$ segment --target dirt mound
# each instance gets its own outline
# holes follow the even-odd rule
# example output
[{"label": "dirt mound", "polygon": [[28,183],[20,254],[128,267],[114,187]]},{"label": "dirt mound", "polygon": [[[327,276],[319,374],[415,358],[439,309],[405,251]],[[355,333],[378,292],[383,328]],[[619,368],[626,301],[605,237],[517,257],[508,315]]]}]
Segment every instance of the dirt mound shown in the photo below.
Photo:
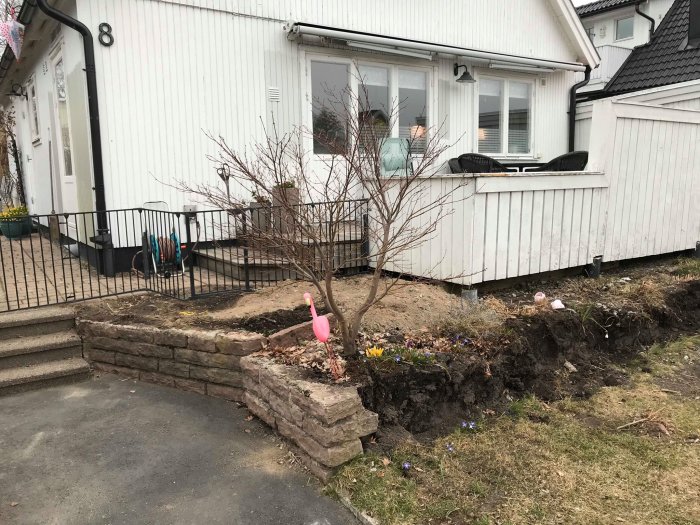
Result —
[{"label": "dirt mound", "polygon": [[665,297],[661,304],[642,312],[612,309],[602,304],[590,305],[582,312],[574,309],[555,311],[544,309],[527,316],[507,318],[503,327],[500,346],[476,347],[472,342],[462,352],[438,354],[434,363],[416,367],[388,361],[379,366],[374,363],[356,362],[350,374],[362,384],[361,394],[367,407],[378,412],[384,425],[399,425],[415,433],[423,433],[428,437],[454,428],[460,420],[478,417],[484,409],[501,409],[526,393],[532,393],[545,400],[554,400],[569,396],[589,396],[602,386],[619,385],[627,380],[621,367],[637,357],[640,350],[652,343],[669,339],[681,333],[697,332],[700,327],[700,281],[678,283]]}]

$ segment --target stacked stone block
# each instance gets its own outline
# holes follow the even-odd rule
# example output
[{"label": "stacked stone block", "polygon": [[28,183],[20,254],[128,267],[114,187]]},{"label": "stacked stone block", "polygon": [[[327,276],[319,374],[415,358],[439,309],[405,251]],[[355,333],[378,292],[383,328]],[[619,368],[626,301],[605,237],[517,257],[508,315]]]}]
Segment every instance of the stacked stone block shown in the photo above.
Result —
[{"label": "stacked stone block", "polygon": [[304,380],[296,369],[255,356],[241,358],[240,366],[244,376],[244,402],[250,411],[296,445],[305,463],[315,474],[323,479],[327,478],[333,469],[364,452],[360,438],[376,432],[378,424],[378,415],[363,408],[356,387],[333,385]]},{"label": "stacked stone block", "polygon": [[266,338],[257,334],[242,331],[226,332],[167,329],[158,329],[145,326],[118,325],[102,322],[78,320],[78,330],[83,339],[85,357],[92,363],[95,370],[117,373],[149,382],[156,383],[239,402],[243,401],[243,376],[240,366],[241,357],[262,349]]}]

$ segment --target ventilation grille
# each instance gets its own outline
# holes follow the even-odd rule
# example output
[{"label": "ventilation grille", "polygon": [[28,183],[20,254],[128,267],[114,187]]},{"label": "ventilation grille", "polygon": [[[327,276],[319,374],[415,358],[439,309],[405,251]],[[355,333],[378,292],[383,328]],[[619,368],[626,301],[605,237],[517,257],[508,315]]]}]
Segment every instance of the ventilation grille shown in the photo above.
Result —
[{"label": "ventilation grille", "polygon": [[279,102],[280,100],[280,89],[276,87],[268,87],[268,99],[273,102]]}]

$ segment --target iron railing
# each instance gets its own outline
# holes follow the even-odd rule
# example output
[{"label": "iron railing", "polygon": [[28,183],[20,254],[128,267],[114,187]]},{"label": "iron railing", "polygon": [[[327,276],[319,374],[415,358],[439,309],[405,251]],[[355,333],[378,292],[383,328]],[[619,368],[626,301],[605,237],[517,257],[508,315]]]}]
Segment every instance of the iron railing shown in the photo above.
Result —
[{"label": "iron railing", "polygon": [[310,265],[332,265],[339,270],[359,270],[367,265],[367,200],[332,203],[301,204],[291,208],[265,205],[227,210],[209,210],[185,213],[143,208],[111,210],[107,211],[33,215],[0,224],[0,312],[83,300],[141,291],[152,291],[180,299],[186,299],[222,292],[248,291],[286,279],[304,278],[297,261]]}]

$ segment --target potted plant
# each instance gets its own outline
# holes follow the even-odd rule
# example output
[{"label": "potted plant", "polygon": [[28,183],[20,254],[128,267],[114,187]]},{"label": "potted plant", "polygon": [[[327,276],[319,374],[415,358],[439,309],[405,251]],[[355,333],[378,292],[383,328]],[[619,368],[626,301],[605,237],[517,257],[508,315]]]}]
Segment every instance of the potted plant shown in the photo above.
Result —
[{"label": "potted plant", "polygon": [[19,238],[31,234],[32,230],[32,226],[31,217],[28,216],[28,211],[25,205],[24,206],[11,207],[0,213],[0,232],[6,237],[10,239]]},{"label": "potted plant", "polygon": [[271,200],[266,196],[256,192],[252,192],[252,196],[253,200],[249,204],[251,211],[251,225],[253,232],[264,232],[269,230],[271,219]]},{"label": "potted plant", "polygon": [[301,204],[300,191],[296,186],[294,181],[288,180],[275,185],[272,189],[272,205],[275,209],[274,216],[275,228],[278,233],[287,234],[292,232],[294,227],[294,216],[298,211],[297,207]]}]

